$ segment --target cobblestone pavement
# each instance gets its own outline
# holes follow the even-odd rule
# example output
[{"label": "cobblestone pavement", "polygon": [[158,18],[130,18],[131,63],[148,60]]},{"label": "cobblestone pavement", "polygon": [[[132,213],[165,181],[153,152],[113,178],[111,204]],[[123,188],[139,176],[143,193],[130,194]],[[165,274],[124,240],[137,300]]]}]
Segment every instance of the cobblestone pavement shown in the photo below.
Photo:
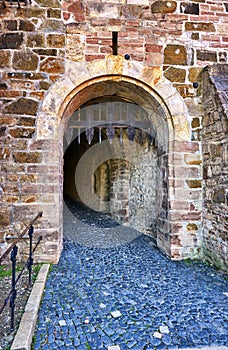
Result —
[{"label": "cobblestone pavement", "polygon": [[136,350],[194,348],[209,346],[215,348],[228,345],[228,285],[226,276],[211,267],[199,262],[177,262],[171,261],[155,247],[152,239],[129,228],[124,228],[115,224],[104,216],[89,211],[89,216],[85,209],[75,210],[71,203],[71,212],[65,209],[65,235],[64,248],[58,265],[53,266],[48,279],[39,314],[35,335],[34,349],[58,349],[99,350],[118,345],[121,350],[130,349]]}]

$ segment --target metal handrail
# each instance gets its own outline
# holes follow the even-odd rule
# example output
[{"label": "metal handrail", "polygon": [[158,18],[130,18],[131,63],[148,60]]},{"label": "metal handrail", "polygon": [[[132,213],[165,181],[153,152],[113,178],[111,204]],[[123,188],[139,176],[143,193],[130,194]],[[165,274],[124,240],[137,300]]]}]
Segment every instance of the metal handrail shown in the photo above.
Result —
[{"label": "metal handrail", "polygon": [[[38,219],[38,218],[42,216],[42,212],[39,212],[37,216],[32,220],[10,246],[3,254],[0,258],[0,266],[2,261],[3,261],[11,251],[12,273],[12,286],[10,291],[4,301],[3,305],[0,310],[0,315],[8,303],[10,299],[11,317],[11,330],[14,331],[14,321],[15,301],[17,292],[16,285],[25,269],[27,266],[29,273],[29,285],[31,285],[32,268],[33,262],[33,255],[38,245],[43,238],[40,236],[34,248],[32,248],[32,241],[34,229],[33,225]],[[17,244],[23,237],[28,230],[29,240],[30,240],[29,249],[29,257],[24,265],[17,278],[16,277],[16,258],[18,250]]]},{"label": "metal handrail", "polygon": [[35,218],[28,224],[22,232],[22,233],[18,235],[18,236],[10,246],[3,254],[0,258],[0,266],[2,261],[3,261],[13,248],[29,230],[30,227],[37,221],[39,217],[42,217],[42,212],[39,212]]}]

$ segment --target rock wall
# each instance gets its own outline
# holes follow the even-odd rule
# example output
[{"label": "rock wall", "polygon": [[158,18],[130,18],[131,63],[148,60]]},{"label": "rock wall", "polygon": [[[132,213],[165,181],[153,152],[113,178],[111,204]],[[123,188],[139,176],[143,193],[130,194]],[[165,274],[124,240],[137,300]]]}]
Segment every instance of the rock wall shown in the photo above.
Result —
[{"label": "rock wall", "polygon": [[[0,194],[1,198],[0,217],[0,243],[3,250],[8,243],[7,236],[17,236],[25,222],[41,210],[45,213],[37,226],[37,235],[41,234],[44,238],[38,252],[40,260],[57,261],[61,250],[62,240],[63,133],[66,119],[82,104],[97,96],[113,91],[139,104],[148,104],[148,90],[160,104],[154,103],[152,119],[156,123],[157,137],[162,147],[166,144],[169,148],[159,159],[160,176],[162,180],[162,191],[167,194],[160,211],[158,223],[158,243],[174,259],[199,256],[202,251],[202,167],[201,136],[203,112],[202,97],[202,72],[204,67],[216,63],[224,65],[227,61],[228,23],[228,8],[226,2],[209,0],[185,1],[113,0],[99,2],[91,1],[77,1],[37,0],[30,5],[17,8],[17,2],[1,4],[0,65],[0,114]],[[113,85],[108,83],[94,84],[96,78],[111,80]],[[140,89],[145,89],[145,95],[140,94]],[[168,130],[164,129],[165,122]],[[163,116],[165,110],[169,111]]]},{"label": "rock wall", "polygon": [[228,75],[228,65],[219,66],[215,65],[204,71],[204,92],[203,99],[204,103],[203,132],[203,153],[204,157],[203,174],[204,183],[203,190],[204,209],[203,214],[203,235],[204,239],[203,244],[204,255],[208,260],[220,268],[227,269],[228,257],[228,190],[227,186],[228,166],[228,110],[227,97]]}]

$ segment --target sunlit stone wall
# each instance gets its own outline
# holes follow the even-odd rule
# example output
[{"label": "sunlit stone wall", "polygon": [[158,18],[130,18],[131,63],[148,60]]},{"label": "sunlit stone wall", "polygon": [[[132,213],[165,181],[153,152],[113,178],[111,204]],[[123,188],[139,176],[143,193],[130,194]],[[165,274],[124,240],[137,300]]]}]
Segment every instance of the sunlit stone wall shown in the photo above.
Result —
[{"label": "sunlit stone wall", "polygon": [[[216,64],[224,65],[227,61],[228,23],[227,2],[211,0],[197,1],[112,0],[99,2],[79,1],[39,0],[26,7],[17,8],[17,4],[6,2],[6,8],[1,7],[0,62],[0,179],[0,247],[3,251],[9,243],[9,236],[17,236],[27,220],[41,210],[45,213],[37,226],[37,234],[44,238],[38,252],[40,260],[57,261],[62,247],[63,136],[65,124],[62,119],[96,95],[104,95],[108,85],[92,87],[92,80],[98,77],[108,77],[113,84],[125,79],[117,94],[127,95],[126,90],[132,90],[127,96],[135,99],[137,103],[144,103],[143,97],[136,97],[139,88],[152,89],[162,107],[157,114],[157,120],[162,119],[162,111],[168,109],[167,126],[169,132],[168,147],[165,154],[159,155],[158,160],[164,195],[159,216],[157,238],[160,247],[170,256],[176,259],[201,256],[202,252],[202,167],[201,132],[205,106],[202,102],[202,72],[206,66]],[[156,124],[159,140],[165,139],[163,125]],[[118,42],[113,41],[113,32],[118,32]],[[127,85],[127,78],[136,80]],[[208,217],[207,225],[214,220]],[[223,248],[219,244],[216,252]],[[207,256],[213,250],[207,249]]]}]

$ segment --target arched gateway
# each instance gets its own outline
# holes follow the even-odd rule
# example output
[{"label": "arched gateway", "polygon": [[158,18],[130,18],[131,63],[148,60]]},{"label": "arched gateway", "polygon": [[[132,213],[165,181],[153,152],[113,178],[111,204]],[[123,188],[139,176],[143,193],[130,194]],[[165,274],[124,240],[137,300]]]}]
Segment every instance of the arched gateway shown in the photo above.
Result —
[{"label": "arched gateway", "polygon": [[[49,166],[48,170],[47,183],[54,186],[51,178],[55,179],[55,197],[50,201],[44,202],[44,216],[50,230],[50,234],[44,243],[46,251],[52,252],[47,259],[57,262],[62,246],[63,161],[63,135],[72,116],[79,108],[100,102],[105,103],[111,99],[139,106],[146,112],[149,127],[153,132],[153,146],[149,149],[147,141],[142,144],[126,142],[124,144],[114,143],[111,153],[114,158],[128,161],[140,169],[137,174],[128,172],[132,184],[131,192],[132,198],[128,199],[127,203],[129,214],[126,220],[122,217],[113,215],[114,218],[153,235],[156,239],[158,246],[172,258],[177,259],[199,255],[201,240],[200,224],[201,214],[201,207],[198,188],[194,184],[199,184],[201,174],[200,163],[192,163],[188,160],[195,154],[199,155],[198,143],[191,142],[190,129],[186,107],[181,97],[171,83],[162,76],[161,68],[155,67],[145,67],[140,63],[132,60],[128,61],[121,56],[109,56],[104,60],[98,60],[91,62],[68,62],[64,78],[54,84],[44,100],[37,119],[37,142],[40,142],[43,151],[46,155],[45,164]],[[141,212],[139,202],[133,192],[132,187],[136,187],[137,196],[141,189],[145,206],[141,203]],[[101,165],[103,157],[98,157],[96,161]],[[145,168],[139,168],[142,163],[147,164]],[[98,149],[96,154],[100,154],[102,149]],[[115,206],[114,199],[111,205]],[[154,170],[154,176],[150,175]],[[153,197],[153,201],[147,197]]]}]

